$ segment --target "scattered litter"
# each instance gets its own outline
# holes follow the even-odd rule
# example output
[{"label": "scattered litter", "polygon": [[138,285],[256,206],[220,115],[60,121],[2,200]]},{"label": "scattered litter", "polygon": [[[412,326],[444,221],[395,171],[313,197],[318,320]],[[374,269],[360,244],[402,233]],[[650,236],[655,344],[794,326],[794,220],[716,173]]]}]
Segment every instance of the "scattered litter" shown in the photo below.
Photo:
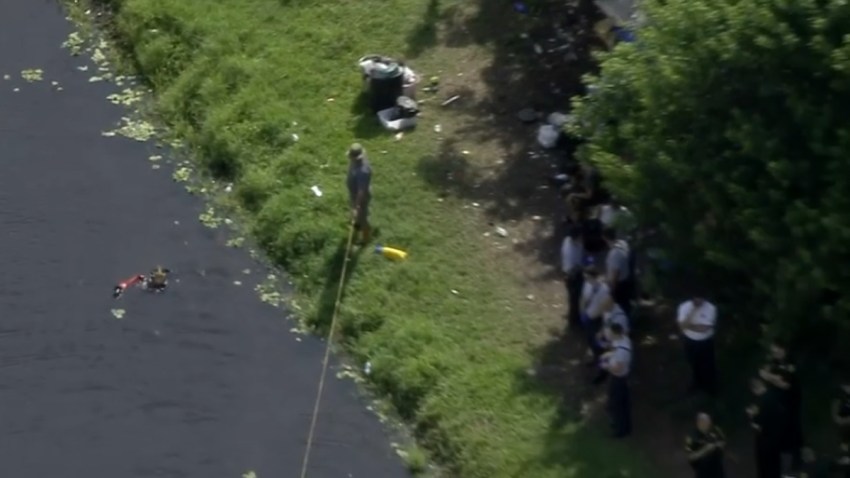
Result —
[{"label": "scattered litter", "polygon": [[508,236],[508,232],[505,228],[501,227],[496,227],[496,229],[495,230],[498,235],[502,237],[506,237]]},{"label": "scattered litter", "polygon": [[448,99],[441,103],[442,106],[447,106],[453,103],[461,98],[461,96],[459,95],[455,95]]},{"label": "scattered litter", "polygon": [[56,91],[63,91],[64,89],[64,88],[60,86],[56,88]]},{"label": "scattered litter", "polygon": [[122,319],[124,316],[126,312],[124,309],[113,309],[112,308],[111,313],[116,319]]},{"label": "scattered litter", "polygon": [[441,133],[442,131],[441,125],[440,124],[436,124],[435,126],[434,124],[434,131],[437,133]]},{"label": "scattered litter", "polygon": [[21,71],[21,77],[28,82],[43,81],[43,70],[39,69],[26,69]]},{"label": "scattered litter", "polygon": [[294,142],[298,142],[300,138],[299,137],[297,134],[294,133],[291,135]]},{"label": "scattered litter", "polygon": [[234,283],[233,284],[237,286],[241,286],[243,282],[236,280],[232,282]]},{"label": "scattered litter", "polygon": [[3,79],[7,81],[11,79],[11,76],[8,74],[4,74],[3,77]]},{"label": "scattered litter", "polygon": [[152,164],[151,167],[152,169],[156,170],[160,169],[160,165],[158,164]]},{"label": "scattered litter", "polygon": [[333,98],[327,98],[326,101],[329,102],[333,102],[336,100]]},{"label": "scattered litter", "polygon": [[104,78],[99,76],[94,76],[89,78],[89,83],[100,82],[104,80]]},{"label": "scattered litter", "polygon": [[475,202],[474,202],[470,204],[474,207],[479,207],[480,205],[479,203]]},{"label": "scattered litter", "polygon": [[454,295],[459,295],[459,292],[457,290],[453,289],[451,289],[451,293]]},{"label": "scattered litter", "polygon": [[372,365],[370,361],[367,361],[364,366],[364,374],[369,375],[371,374],[372,369]]},{"label": "scattered litter", "polygon": [[101,133],[102,136],[107,137],[112,137],[116,136],[116,135],[115,131],[105,131]]},{"label": "scattered litter", "polygon": [[382,109],[377,112],[378,118],[384,128],[391,131],[401,131],[415,127],[417,122],[417,117],[420,111],[418,105],[415,100],[405,96],[400,96],[396,101],[394,106]]},{"label": "scattered litter", "polygon": [[246,275],[251,274],[251,270],[249,269],[243,269],[242,273]]},{"label": "scattered litter", "polygon": [[81,65],[83,66],[78,66],[77,69],[84,72],[88,70],[88,66],[86,65]]},{"label": "scattered litter", "polygon": [[153,155],[148,158],[149,160],[154,162],[159,161],[162,159],[162,156],[158,155]]},{"label": "scattered litter", "polygon": [[232,190],[232,184],[229,184],[224,188],[225,192],[230,193]]},{"label": "scattered litter", "polygon": [[59,84],[59,82],[55,81],[51,81],[51,85],[54,86],[58,86]]},{"label": "scattered litter", "polygon": [[396,141],[398,141],[402,139],[404,135],[404,133],[402,132],[398,132],[394,137]]},{"label": "scattered litter", "polygon": [[20,91],[20,88],[17,88],[17,87],[12,90],[12,91],[16,93]]},{"label": "scattered litter", "polygon": [[463,150],[462,153],[464,155],[468,155],[471,153],[467,150]]},{"label": "scattered litter", "polygon": [[535,296],[531,294],[530,294],[526,296],[526,299],[530,301],[533,301],[535,298]]},{"label": "scattered litter", "polygon": [[245,473],[243,473],[242,478],[257,478],[257,476],[255,472],[253,471],[248,471]]},{"label": "scattered litter", "polygon": [[323,192],[321,190],[317,185],[313,185],[311,188],[311,190],[314,194],[314,195],[318,197],[322,197],[323,196]]}]

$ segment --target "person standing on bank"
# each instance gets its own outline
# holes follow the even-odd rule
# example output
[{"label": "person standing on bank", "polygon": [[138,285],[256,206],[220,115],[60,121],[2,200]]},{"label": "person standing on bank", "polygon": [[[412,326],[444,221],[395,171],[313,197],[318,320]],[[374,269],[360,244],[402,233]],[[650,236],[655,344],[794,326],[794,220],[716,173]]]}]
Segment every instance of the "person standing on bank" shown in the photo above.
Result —
[{"label": "person standing on bank", "polygon": [[802,394],[797,375],[797,370],[795,366],[789,359],[786,347],[775,341],[770,346],[770,356],[766,365],[760,372],[760,376],[776,394],[781,402],[784,409],[784,428],[781,434],[783,439],[781,452],[791,455],[793,472],[798,470],[801,464],[801,450],[803,446],[802,413]]},{"label": "person standing on bank", "polygon": [[584,280],[583,261],[584,263],[584,250],[582,242],[582,232],[580,226],[576,225],[571,225],[566,236],[563,241],[561,249],[561,267],[564,277],[568,298],[568,322],[571,327],[581,327],[580,310],[580,304]]},{"label": "person standing on bank", "polygon": [[602,329],[603,304],[610,295],[610,291],[607,284],[603,279],[598,269],[594,266],[588,266],[584,271],[584,282],[580,305],[581,321],[584,328],[586,338],[592,357],[590,365],[596,366],[604,350],[600,349],[597,339],[598,334]]},{"label": "person standing on bank", "polygon": [[751,381],[751,389],[755,397],[755,403],[749,406],[746,411],[750,418],[750,423],[755,435],[755,453],[757,473],[757,478],[781,478],[781,436],[784,432],[784,410],[780,399],[774,390],[769,390],[764,382],[757,378]]},{"label": "person standing on bank", "polygon": [[832,407],[832,416],[834,422],[838,427],[840,443],[844,445],[850,446],[850,378],[845,377],[841,383],[838,397],[833,400]]},{"label": "person standing on bank", "polygon": [[360,144],[354,143],[348,151],[349,165],[347,179],[347,186],[349,193],[351,216],[354,228],[360,234],[359,243],[366,244],[370,238],[371,230],[368,219],[371,196],[371,185],[372,171],[364,149]]},{"label": "person standing on bank", "polygon": [[631,253],[627,241],[618,238],[614,229],[608,228],[603,231],[603,238],[608,247],[608,252],[606,258],[606,277],[609,287],[616,302],[630,318],[632,317],[631,310],[631,302],[633,294],[633,280],[631,268]]},{"label": "person standing on bank", "polygon": [[685,448],[688,455],[688,460],[695,473],[695,478],[725,478],[725,472],[723,460],[723,453],[726,439],[721,429],[713,424],[710,416],[705,413],[699,413],[696,418],[696,430],[686,438],[686,444]]},{"label": "person standing on bank", "polygon": [[605,353],[602,357],[601,367],[610,374],[608,393],[608,409],[612,419],[613,434],[615,438],[622,438],[631,434],[631,403],[628,382],[632,358],[632,342],[625,334],[623,328],[620,324],[615,323],[610,326],[607,334],[612,343],[612,350]]},{"label": "person standing on bank", "polygon": [[704,299],[700,294],[680,304],[678,308],[677,321],[684,337],[684,343],[685,353],[692,372],[692,380],[689,392],[701,390],[713,396],[716,391],[716,374],[714,337],[717,311],[715,306]]}]

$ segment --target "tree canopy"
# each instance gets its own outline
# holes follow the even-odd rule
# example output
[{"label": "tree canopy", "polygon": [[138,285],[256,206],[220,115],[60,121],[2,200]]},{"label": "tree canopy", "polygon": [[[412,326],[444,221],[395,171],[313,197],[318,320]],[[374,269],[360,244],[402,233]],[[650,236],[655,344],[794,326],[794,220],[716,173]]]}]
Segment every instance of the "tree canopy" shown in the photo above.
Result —
[{"label": "tree canopy", "polygon": [[725,284],[751,320],[766,319],[782,336],[799,338],[822,326],[847,334],[850,297],[843,292],[850,287],[850,36],[850,2],[839,0],[649,0],[642,3],[648,22],[638,33],[637,43],[621,44],[603,55],[599,73],[587,79],[590,94],[576,100],[575,111],[581,122],[580,133],[588,140],[583,154],[601,169],[612,190],[633,205],[641,222],[660,225],[673,258],[697,275],[719,273],[717,284]]}]

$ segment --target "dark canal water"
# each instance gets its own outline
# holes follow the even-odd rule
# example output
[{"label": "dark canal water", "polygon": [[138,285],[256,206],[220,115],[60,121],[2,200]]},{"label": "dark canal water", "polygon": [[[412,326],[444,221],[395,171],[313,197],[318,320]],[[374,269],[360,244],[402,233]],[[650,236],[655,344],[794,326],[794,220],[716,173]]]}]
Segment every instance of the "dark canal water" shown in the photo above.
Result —
[{"label": "dark canal water", "polygon": [[[118,137],[104,138],[100,132],[114,128],[125,111],[105,99],[119,89],[108,83],[88,83],[95,68],[87,57],[74,58],[59,47],[72,30],[58,4],[47,0],[0,0],[0,75],[10,74],[11,80],[0,79],[0,391],[0,478],[97,478],[156,477],[231,478],[253,469],[259,478],[298,478],[323,352],[321,341],[309,338],[297,341],[281,311],[260,302],[252,287],[266,275],[245,251],[224,247],[223,239],[197,222],[203,206],[171,181],[171,168],[153,170],[146,158],[155,152],[152,145]],[[330,371],[309,476],[319,478],[389,478],[407,476],[379,422],[365,407],[352,383],[336,379]],[[127,312],[121,321],[112,316],[111,288],[117,280],[148,269],[159,262],[173,268],[180,282],[158,297],[131,290],[118,306]],[[25,83],[19,73],[30,67],[44,70],[44,81]],[[90,72],[79,72],[78,65],[89,64]]]}]

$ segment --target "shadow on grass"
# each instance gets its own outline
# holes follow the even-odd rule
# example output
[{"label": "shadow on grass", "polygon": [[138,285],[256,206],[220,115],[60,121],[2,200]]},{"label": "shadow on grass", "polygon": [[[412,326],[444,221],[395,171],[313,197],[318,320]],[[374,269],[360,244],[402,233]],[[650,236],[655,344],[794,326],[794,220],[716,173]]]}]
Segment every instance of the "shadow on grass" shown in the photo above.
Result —
[{"label": "shadow on grass", "polygon": [[410,33],[407,39],[407,48],[405,54],[408,58],[416,58],[428,49],[437,45],[438,37],[438,22],[440,19],[440,0],[429,0],[426,11],[417,27]]},{"label": "shadow on grass", "polygon": [[[338,295],[341,303],[345,298],[345,292],[350,279],[355,270],[362,254],[365,249],[352,245],[351,253],[347,255],[348,236],[341,238],[334,255],[329,258],[325,266],[325,284],[319,297],[318,306],[311,325],[321,332],[326,333],[331,323],[336,307]],[[349,260],[344,277],[342,277],[346,256]],[[342,281],[342,292],[340,296],[340,281]]]},{"label": "shadow on grass", "polygon": [[356,98],[351,107],[351,112],[355,120],[352,130],[353,137],[360,141],[366,141],[381,136],[385,136],[390,134],[381,125],[375,114],[372,112],[368,92],[364,89]]}]

